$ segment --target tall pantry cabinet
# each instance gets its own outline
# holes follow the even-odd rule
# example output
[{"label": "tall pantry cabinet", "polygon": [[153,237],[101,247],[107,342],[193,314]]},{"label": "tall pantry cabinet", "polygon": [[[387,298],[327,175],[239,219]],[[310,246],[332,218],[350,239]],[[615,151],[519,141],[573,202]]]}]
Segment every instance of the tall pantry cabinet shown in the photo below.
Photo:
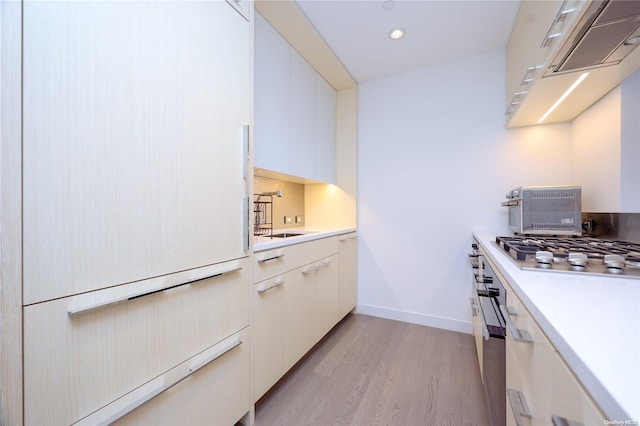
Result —
[{"label": "tall pantry cabinet", "polygon": [[240,2],[129,2],[113,1],[57,2],[24,1],[23,16],[23,246],[24,424],[203,422],[232,425],[250,410],[248,226],[245,211],[248,195],[246,146],[252,113],[253,41],[252,4]]}]

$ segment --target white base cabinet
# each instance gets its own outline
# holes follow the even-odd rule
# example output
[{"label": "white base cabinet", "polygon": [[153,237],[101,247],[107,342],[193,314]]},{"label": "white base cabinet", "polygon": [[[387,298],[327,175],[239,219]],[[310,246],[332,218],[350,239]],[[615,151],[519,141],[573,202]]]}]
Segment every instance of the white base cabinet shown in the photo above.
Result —
[{"label": "white base cabinet", "polygon": [[340,311],[339,252],[339,237],[332,237],[257,253],[254,277],[266,278],[254,285],[254,303],[255,392],[254,399],[257,400],[270,388],[292,367],[344,316]]}]

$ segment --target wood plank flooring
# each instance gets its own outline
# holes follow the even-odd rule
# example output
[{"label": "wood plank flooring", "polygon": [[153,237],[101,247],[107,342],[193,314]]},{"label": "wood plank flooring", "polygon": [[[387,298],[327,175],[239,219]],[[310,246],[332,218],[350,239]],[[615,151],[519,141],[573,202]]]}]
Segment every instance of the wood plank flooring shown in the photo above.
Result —
[{"label": "wood plank flooring", "polygon": [[256,404],[256,426],[392,425],[412,426],[433,425],[469,426],[489,424],[473,336],[465,334],[358,314],[350,314],[341,322]]}]

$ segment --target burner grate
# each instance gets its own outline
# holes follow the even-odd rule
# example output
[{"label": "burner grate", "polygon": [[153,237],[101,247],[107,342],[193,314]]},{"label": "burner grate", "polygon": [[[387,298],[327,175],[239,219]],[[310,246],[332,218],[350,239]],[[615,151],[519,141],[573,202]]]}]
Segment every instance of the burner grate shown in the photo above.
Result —
[{"label": "burner grate", "polygon": [[629,262],[640,262],[640,244],[625,241],[605,240],[590,238],[524,237],[496,237],[496,243],[517,260],[523,261],[527,260],[527,256],[535,256],[536,251],[549,251],[557,258],[567,258],[570,253],[585,253],[589,259],[603,259],[605,255],[614,254],[621,255]]}]

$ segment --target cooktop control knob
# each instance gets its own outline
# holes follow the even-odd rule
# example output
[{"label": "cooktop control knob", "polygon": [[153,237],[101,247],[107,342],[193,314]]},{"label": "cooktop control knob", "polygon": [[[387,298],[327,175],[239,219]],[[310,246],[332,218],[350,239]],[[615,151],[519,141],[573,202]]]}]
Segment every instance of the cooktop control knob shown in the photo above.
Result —
[{"label": "cooktop control knob", "polygon": [[571,266],[578,268],[585,268],[588,262],[588,258],[586,254],[584,253],[569,253],[568,256],[568,260]]},{"label": "cooktop control knob", "polygon": [[538,266],[545,268],[549,268],[551,267],[554,260],[553,253],[549,251],[536,251],[536,253],[535,257],[537,262],[538,262]]},{"label": "cooktop control knob", "polygon": [[606,266],[610,272],[620,272],[624,270],[625,264],[625,259],[622,255],[611,254],[609,255],[605,255],[603,261]]}]

